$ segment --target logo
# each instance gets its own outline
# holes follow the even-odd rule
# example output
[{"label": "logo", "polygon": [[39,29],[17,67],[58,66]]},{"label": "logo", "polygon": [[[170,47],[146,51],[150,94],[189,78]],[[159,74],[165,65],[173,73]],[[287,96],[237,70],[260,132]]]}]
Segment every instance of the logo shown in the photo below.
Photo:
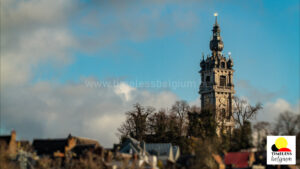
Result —
[{"label": "logo", "polygon": [[296,147],[295,143],[296,137],[294,136],[267,136],[267,164],[285,165],[288,164],[296,164],[296,159],[295,161],[296,156],[295,147]]},{"label": "logo", "polygon": [[290,152],[292,151],[288,148],[287,147],[288,143],[286,139],[284,137],[280,137],[276,139],[275,144],[273,144],[271,148],[272,148],[272,151],[285,152]]}]

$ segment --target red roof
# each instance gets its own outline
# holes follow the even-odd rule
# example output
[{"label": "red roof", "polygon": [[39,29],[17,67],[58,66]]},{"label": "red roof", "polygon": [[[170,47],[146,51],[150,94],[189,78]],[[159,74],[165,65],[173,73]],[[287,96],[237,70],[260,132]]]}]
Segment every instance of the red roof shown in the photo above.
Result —
[{"label": "red roof", "polygon": [[226,165],[231,165],[235,168],[246,168],[248,167],[248,163],[250,154],[249,152],[230,152],[225,155],[225,159],[224,161]]}]

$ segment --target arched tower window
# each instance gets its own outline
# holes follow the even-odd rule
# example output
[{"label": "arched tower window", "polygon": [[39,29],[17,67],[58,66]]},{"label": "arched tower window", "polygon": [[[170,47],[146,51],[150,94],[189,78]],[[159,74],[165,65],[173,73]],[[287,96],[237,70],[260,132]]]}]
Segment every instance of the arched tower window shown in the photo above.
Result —
[{"label": "arched tower window", "polygon": [[226,76],[220,76],[220,86],[226,86]]},{"label": "arched tower window", "polygon": [[225,62],[221,62],[221,68],[225,68]]}]

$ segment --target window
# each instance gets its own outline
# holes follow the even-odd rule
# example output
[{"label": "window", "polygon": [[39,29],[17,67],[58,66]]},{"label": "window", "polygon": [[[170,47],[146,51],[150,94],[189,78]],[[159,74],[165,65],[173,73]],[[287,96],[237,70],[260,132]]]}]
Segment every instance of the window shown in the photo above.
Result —
[{"label": "window", "polygon": [[220,76],[220,86],[226,86],[226,76]]},{"label": "window", "polygon": [[206,82],[210,82],[210,76],[206,76]]},{"label": "window", "polygon": [[221,68],[225,68],[225,62],[221,62]]}]

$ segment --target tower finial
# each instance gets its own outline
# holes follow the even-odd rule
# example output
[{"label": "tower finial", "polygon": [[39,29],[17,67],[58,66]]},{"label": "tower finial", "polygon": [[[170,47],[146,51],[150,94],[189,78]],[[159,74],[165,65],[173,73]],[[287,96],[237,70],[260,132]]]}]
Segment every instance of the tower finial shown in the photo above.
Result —
[{"label": "tower finial", "polygon": [[218,13],[216,13],[218,12],[214,13],[215,19],[215,25],[219,24],[217,23],[217,19]]}]

